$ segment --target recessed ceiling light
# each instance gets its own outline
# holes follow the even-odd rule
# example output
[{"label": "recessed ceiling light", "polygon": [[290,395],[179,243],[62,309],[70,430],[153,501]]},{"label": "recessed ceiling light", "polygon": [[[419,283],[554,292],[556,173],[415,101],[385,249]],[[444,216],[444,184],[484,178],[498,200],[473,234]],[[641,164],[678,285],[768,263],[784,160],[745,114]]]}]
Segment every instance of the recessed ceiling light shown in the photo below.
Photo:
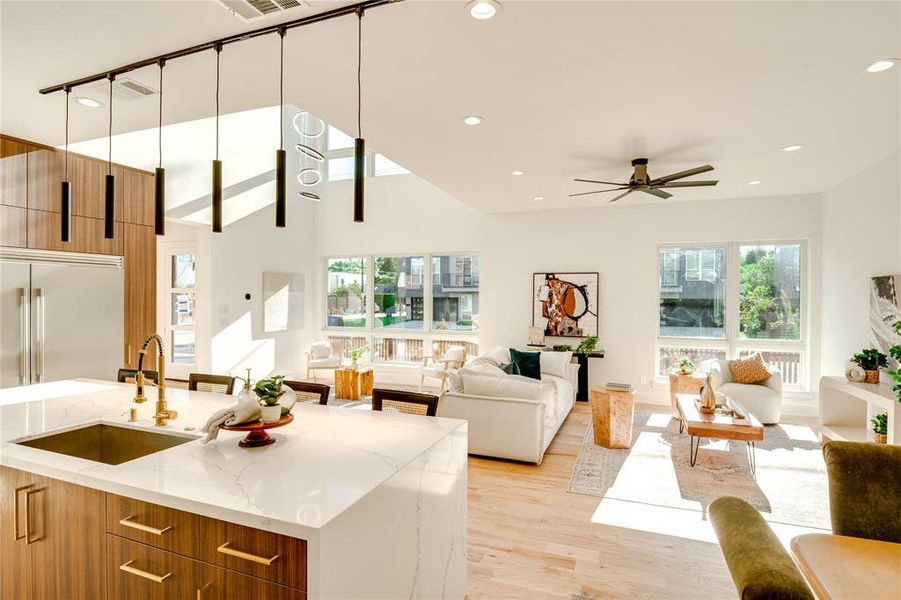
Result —
[{"label": "recessed ceiling light", "polygon": [[81,105],[92,108],[99,108],[103,106],[103,103],[99,101],[92,98],[86,97],[74,97],[73,101]]},{"label": "recessed ceiling light", "polygon": [[525,174],[525,172],[521,170],[515,170],[510,173],[514,176],[521,176]]},{"label": "recessed ceiling light", "polygon": [[803,146],[799,144],[792,144],[794,145],[789,145],[782,148],[782,151],[787,152],[794,152],[802,149]]},{"label": "recessed ceiling light", "polygon": [[531,199],[535,201],[536,202],[541,202],[543,199],[544,201],[544,196],[535,196],[535,197]]},{"label": "recessed ceiling light", "polygon": [[495,16],[498,12],[502,10],[502,5],[496,0],[473,0],[466,5],[466,9],[472,17],[478,20],[485,20],[490,19]]},{"label": "recessed ceiling light", "polygon": [[865,69],[870,73],[876,73],[888,70],[888,69],[892,68],[899,59],[891,58],[887,59],[883,59],[875,62]]},{"label": "recessed ceiling light", "polygon": [[467,125],[471,126],[480,124],[482,122],[482,118],[479,116],[473,115],[463,117],[463,122]]},{"label": "recessed ceiling light", "polygon": [[747,182],[747,185],[750,185],[755,186],[753,185],[758,185],[762,182],[759,180],[753,180]]}]

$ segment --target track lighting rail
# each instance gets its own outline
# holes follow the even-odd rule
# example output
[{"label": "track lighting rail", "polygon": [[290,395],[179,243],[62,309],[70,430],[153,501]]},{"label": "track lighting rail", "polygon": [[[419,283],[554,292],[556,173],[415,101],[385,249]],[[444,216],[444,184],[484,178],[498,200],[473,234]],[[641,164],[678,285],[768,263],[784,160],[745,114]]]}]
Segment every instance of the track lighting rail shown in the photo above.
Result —
[{"label": "track lighting rail", "polygon": [[162,61],[167,61],[209,50],[213,50],[217,47],[285,30],[321,22],[357,13],[385,5],[401,2],[403,0],[363,0],[362,2],[312,15],[283,23],[275,24],[254,30],[237,34],[139,61],[113,69],[78,79],[44,88],[38,91],[42,94],[48,94],[69,89],[120,75],[134,70],[153,65],[158,65]]}]

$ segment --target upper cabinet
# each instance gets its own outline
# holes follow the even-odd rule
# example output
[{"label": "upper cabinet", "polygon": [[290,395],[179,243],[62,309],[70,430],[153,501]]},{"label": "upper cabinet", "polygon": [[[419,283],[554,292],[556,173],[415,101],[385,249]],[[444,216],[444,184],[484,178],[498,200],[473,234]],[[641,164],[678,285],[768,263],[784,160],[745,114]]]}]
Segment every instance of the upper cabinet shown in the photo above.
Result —
[{"label": "upper cabinet", "polygon": [[27,159],[28,145],[24,143],[0,137],[0,205],[11,206],[25,208],[26,204]]},{"label": "upper cabinet", "polygon": [[27,204],[29,209],[60,213],[60,184],[64,177],[64,154],[55,150],[36,147],[30,147],[28,154],[27,175]]}]

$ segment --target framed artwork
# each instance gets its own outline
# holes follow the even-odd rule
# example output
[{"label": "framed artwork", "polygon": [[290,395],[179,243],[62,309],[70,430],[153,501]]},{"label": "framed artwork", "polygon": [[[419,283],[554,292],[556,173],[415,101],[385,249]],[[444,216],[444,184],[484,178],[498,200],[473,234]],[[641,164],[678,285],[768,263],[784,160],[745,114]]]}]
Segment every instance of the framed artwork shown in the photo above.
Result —
[{"label": "framed artwork", "polygon": [[542,327],[546,336],[555,337],[581,337],[598,334],[599,274],[588,272],[569,273],[558,272],[554,273],[533,273],[533,308],[532,323],[533,327]]},{"label": "framed artwork", "polygon": [[[894,325],[901,322],[901,274],[872,277],[870,291],[870,340],[873,347],[888,355],[890,347],[901,344],[901,335]],[[889,358],[889,368],[897,368],[896,360]]]}]

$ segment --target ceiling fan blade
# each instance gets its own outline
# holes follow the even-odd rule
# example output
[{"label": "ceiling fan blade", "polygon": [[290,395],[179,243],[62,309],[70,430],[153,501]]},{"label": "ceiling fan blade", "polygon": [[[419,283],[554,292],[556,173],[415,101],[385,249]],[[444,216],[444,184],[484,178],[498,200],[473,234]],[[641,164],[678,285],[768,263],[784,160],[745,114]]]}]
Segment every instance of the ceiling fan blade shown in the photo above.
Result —
[{"label": "ceiling fan blade", "polygon": [[653,195],[662,199],[666,199],[672,197],[672,195],[662,190],[651,187],[641,187],[640,191]]},{"label": "ceiling fan blade", "polygon": [[648,183],[651,185],[655,185],[659,183],[663,183],[691,176],[712,170],[715,168],[710,165],[706,165],[680,172],[675,173],[652,180]]},{"label": "ceiling fan blade", "polygon": [[615,197],[609,201],[610,203],[615,202],[635,191],[634,189],[629,189],[629,190]]},{"label": "ceiling fan blade", "polygon": [[584,179],[577,179],[579,178],[573,180],[577,182],[582,182],[602,184],[618,186],[625,186],[628,184],[604,181]]},{"label": "ceiling fan blade", "polygon": [[623,190],[624,189],[628,189],[628,185],[623,187],[616,188],[601,190],[597,190],[588,192],[584,192],[572,194],[569,195],[569,197],[573,197],[593,194],[600,193],[615,191]]},{"label": "ceiling fan blade", "polygon": [[700,181],[676,182],[670,182],[658,185],[657,188],[691,187],[702,186],[713,186],[718,184],[718,180],[704,180]]}]

